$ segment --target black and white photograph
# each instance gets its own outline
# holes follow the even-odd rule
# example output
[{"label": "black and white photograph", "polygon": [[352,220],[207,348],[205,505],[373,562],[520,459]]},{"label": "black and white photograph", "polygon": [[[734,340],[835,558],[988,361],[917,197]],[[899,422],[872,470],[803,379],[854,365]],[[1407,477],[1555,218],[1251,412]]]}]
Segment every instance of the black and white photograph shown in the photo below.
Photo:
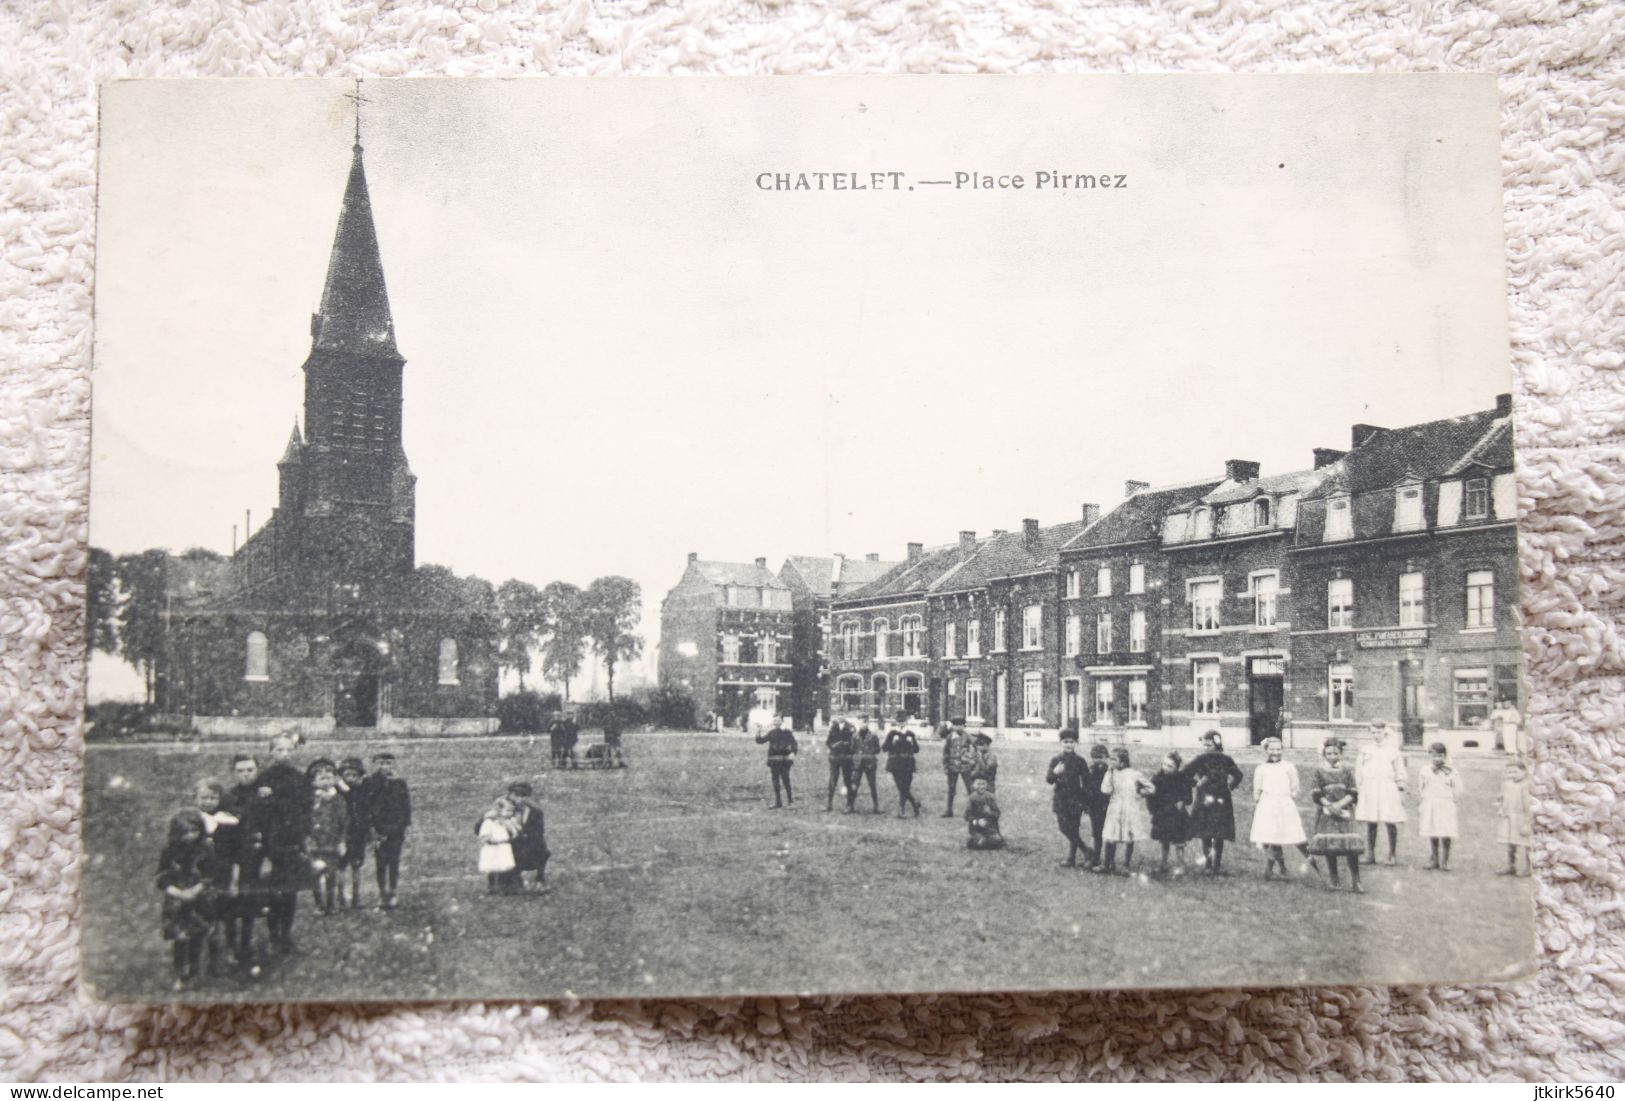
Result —
[{"label": "black and white photograph", "polygon": [[829,77],[825,79],[114,81],[100,91],[80,984],[87,999],[115,1003],[707,997],[1507,982],[1535,974],[1529,693],[1524,673],[1497,87],[1490,76]]}]

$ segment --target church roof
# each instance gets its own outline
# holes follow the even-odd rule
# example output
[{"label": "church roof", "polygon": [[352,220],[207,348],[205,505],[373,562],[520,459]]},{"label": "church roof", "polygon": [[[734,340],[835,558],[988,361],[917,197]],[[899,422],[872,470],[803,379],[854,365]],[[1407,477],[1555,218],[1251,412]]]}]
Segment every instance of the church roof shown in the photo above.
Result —
[{"label": "church roof", "polygon": [[304,443],[296,420],[293,426],[284,454],[278,465],[288,465],[300,463]]},{"label": "church roof", "polygon": [[354,145],[354,154],[331,255],[319,312],[312,318],[312,336],[315,350],[384,354],[398,357],[383,271],[362,159],[362,146]]}]

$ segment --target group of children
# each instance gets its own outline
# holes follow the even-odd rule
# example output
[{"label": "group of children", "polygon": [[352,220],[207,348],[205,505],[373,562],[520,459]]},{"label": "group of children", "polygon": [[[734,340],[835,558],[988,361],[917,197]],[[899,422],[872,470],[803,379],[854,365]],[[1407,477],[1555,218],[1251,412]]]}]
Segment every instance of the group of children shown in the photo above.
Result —
[{"label": "group of children", "polygon": [[[170,817],[156,883],[162,896],[162,932],[172,946],[173,986],[182,990],[206,973],[220,975],[226,954],[247,978],[259,977],[263,968],[254,942],[255,924],[263,918],[272,955],[293,952],[292,930],[300,891],[309,888],[320,913],[361,906],[361,873],[368,845],[372,845],[381,908],[395,908],[401,855],[411,818],[410,792],[390,753],[376,754],[371,776],[360,758],[318,759],[301,771],[292,761],[299,737],[284,733],[271,740],[266,767],[251,753],[233,758],[231,785],[206,777],[195,784],[193,804]],[[342,894],[344,870],[349,869],[349,895]]]}]

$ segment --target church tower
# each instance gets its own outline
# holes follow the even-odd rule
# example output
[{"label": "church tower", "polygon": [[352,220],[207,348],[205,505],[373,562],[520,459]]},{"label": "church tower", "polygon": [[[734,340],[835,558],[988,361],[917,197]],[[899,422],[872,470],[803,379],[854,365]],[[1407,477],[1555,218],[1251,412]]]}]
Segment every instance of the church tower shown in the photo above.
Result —
[{"label": "church tower", "polygon": [[358,118],[356,141],[319,309],[310,319],[311,350],[304,364],[305,398],[303,439],[296,425],[281,463],[280,508],[293,528],[290,551],[300,580],[307,584],[358,584],[377,577],[409,573],[414,565],[415,476],[411,473],[402,443],[403,359],[397,348],[365,173]]}]

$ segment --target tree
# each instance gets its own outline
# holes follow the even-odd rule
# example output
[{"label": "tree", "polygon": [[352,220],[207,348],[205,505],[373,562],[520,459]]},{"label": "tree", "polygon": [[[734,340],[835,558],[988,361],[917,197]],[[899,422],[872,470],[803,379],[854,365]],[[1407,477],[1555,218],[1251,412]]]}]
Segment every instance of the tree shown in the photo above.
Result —
[{"label": "tree", "polygon": [[585,655],[587,640],[583,619],[584,594],[578,587],[569,583],[555,581],[545,586],[541,593],[542,631],[546,636],[542,646],[542,672],[544,677],[562,683],[564,703],[568,703],[570,682],[578,674]]},{"label": "tree", "polygon": [[499,648],[497,659],[499,667],[517,673],[520,691],[525,690],[524,677],[532,667],[532,653],[546,624],[542,592],[528,582],[510,579],[497,588],[496,597],[499,620]]},{"label": "tree", "polygon": [[117,619],[118,613],[117,561],[111,552],[92,546],[87,573],[86,616],[87,645],[93,649],[111,655],[118,655]]},{"label": "tree", "polygon": [[614,672],[617,662],[634,659],[642,653],[643,639],[632,631],[641,620],[641,590],[637,582],[623,576],[608,576],[593,581],[586,592],[586,633],[594,650],[605,663],[609,701],[614,703]]},{"label": "tree", "polygon": [[115,570],[120,596],[117,626],[121,656],[142,673],[145,683],[145,703],[153,703],[155,699],[155,671],[164,647],[168,553],[163,550],[151,550],[140,553],[120,556],[116,561]]}]

